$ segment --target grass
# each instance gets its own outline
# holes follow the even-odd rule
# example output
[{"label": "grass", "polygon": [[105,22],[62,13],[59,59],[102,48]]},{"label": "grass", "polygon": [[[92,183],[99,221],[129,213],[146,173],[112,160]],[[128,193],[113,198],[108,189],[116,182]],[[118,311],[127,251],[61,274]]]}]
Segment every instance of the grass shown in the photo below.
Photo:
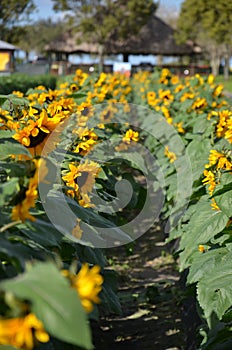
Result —
[{"label": "grass", "polygon": [[220,75],[216,77],[215,80],[215,81],[218,85],[219,83],[224,85],[224,90],[232,93],[232,75],[230,75],[228,80],[225,80],[223,75]]}]

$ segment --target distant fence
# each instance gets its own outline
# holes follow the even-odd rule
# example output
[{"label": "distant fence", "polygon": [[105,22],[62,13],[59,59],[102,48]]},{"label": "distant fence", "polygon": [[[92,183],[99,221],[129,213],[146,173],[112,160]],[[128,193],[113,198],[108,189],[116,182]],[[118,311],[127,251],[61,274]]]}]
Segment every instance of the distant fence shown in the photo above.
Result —
[{"label": "distant fence", "polygon": [[48,64],[39,64],[28,63],[24,64],[16,65],[15,70],[16,72],[25,74],[30,75],[42,75],[50,73],[50,65]]},{"label": "distant fence", "polygon": [[[204,75],[208,75],[211,71],[211,67],[207,65],[202,66],[198,65],[164,65],[160,66],[154,65],[147,63],[143,63],[139,65],[132,65],[131,69],[131,73],[133,74],[139,71],[144,70],[149,71],[153,71],[156,69],[168,68],[172,73],[180,76],[193,75],[197,73]],[[68,75],[69,74],[73,74],[78,69],[80,69],[87,73],[91,71],[93,66],[95,71],[99,70],[98,69],[98,65],[96,64],[72,64],[71,66],[66,69]],[[104,68],[104,72],[108,73],[112,73],[113,71],[113,65],[106,65],[105,63]]]},{"label": "distant fence", "polygon": [[[72,64],[66,61],[61,61],[59,62],[52,62],[52,64],[47,63],[45,64],[36,64],[30,63],[18,65],[16,67],[16,72],[23,73],[29,75],[36,75],[47,74],[49,73],[55,75],[62,76],[70,74],[74,74],[77,69],[81,69],[83,71],[87,73],[94,71],[97,72],[98,70],[98,64]],[[149,63],[142,63],[139,65],[132,65],[131,70],[132,74],[142,70],[150,71],[154,71],[156,69],[168,68],[172,73],[181,76],[193,75],[197,73],[204,75],[208,75],[211,71],[211,67],[207,65],[167,65],[153,65]],[[104,72],[109,73],[113,73],[113,64],[104,64]]]}]

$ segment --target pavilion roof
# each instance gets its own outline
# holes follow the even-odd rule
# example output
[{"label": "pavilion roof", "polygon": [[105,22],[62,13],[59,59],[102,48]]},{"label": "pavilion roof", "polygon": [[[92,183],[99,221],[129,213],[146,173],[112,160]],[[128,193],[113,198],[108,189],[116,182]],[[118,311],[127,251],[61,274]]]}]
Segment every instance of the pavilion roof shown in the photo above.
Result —
[{"label": "pavilion roof", "polygon": [[15,46],[11,44],[4,41],[0,40],[0,50],[13,51],[17,50],[19,49]]},{"label": "pavilion roof", "polygon": [[[104,51],[107,54],[131,54],[136,55],[141,54],[146,55],[151,54],[156,55],[177,56],[190,55],[201,52],[201,49],[190,42],[181,45],[177,44],[174,38],[174,29],[167,24],[155,15],[153,15],[146,24],[142,27],[137,35],[132,35],[126,39],[118,39],[116,30],[111,36],[105,46]],[[62,34],[58,39],[51,42],[45,48],[46,51],[55,52],[61,52],[70,54],[79,53],[97,54],[99,52],[99,48],[98,44],[89,43],[81,41],[82,35],[80,32],[74,34],[70,31]]]}]

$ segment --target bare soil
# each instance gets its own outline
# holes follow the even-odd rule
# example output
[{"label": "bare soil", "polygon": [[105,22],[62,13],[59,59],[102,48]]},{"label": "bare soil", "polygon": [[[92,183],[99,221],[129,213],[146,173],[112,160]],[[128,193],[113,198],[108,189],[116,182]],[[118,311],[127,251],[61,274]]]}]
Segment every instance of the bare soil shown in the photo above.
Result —
[{"label": "bare soil", "polygon": [[160,227],[158,225],[138,239],[131,252],[124,246],[107,250],[108,257],[111,262],[112,268],[118,272],[118,293],[122,307],[122,315],[115,315],[101,316],[98,322],[94,321],[92,324],[93,342],[96,350],[122,350],[126,349],[141,350],[190,350],[186,346],[186,331],[185,322],[183,318],[183,310],[184,291],[180,288],[179,279],[180,277],[177,269],[177,265],[164,242],[165,238]]}]

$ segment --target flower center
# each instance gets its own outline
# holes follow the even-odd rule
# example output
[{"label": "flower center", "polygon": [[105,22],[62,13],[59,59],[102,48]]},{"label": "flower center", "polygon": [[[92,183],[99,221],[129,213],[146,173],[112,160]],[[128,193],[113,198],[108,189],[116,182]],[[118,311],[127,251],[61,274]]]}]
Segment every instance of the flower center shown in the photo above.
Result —
[{"label": "flower center", "polygon": [[34,138],[31,134],[30,137],[29,137],[30,139],[30,144],[27,148],[35,147],[44,141],[44,140],[48,134],[39,129],[39,132],[37,136],[35,137]]},{"label": "flower center", "polygon": [[80,174],[82,175],[75,178],[75,182],[80,188],[84,186],[88,178],[89,173],[85,171],[84,171]]}]

